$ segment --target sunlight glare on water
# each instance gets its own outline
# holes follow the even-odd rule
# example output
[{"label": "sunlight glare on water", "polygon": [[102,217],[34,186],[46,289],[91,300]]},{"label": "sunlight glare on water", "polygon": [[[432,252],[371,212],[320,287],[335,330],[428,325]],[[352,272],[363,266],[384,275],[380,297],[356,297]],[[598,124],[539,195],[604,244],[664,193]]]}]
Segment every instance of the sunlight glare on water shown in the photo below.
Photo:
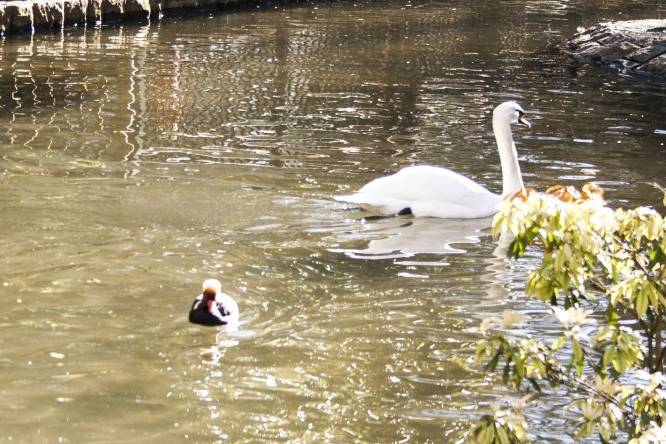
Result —
[{"label": "sunlight glare on water", "polygon": [[[489,119],[494,106],[510,98],[521,102],[534,127],[513,132],[526,185],[541,189],[552,183],[596,181],[605,188],[611,205],[626,206],[658,202],[659,194],[650,184],[665,177],[665,92],[660,80],[627,77],[570,61],[556,48],[579,27],[611,19],[665,17],[661,2],[615,1],[561,1],[321,3],[167,18],[145,25],[106,26],[6,39],[0,44],[0,228],[3,238],[0,260],[0,425],[0,442],[211,442],[222,441],[361,442],[452,442],[495,401],[509,401],[512,394],[469,365],[482,318],[512,308],[530,317],[521,334],[555,335],[558,327],[544,322],[540,306],[524,298],[525,278],[538,253],[513,262],[495,256],[489,220],[363,219],[364,213],[331,200],[333,195],[353,191],[369,180],[415,163],[448,166],[498,192],[502,177]],[[241,307],[242,331],[233,334],[188,324],[187,309],[206,277],[217,277]],[[545,398],[527,412],[538,442],[571,442],[576,418],[561,411],[568,398],[560,394]]]}]

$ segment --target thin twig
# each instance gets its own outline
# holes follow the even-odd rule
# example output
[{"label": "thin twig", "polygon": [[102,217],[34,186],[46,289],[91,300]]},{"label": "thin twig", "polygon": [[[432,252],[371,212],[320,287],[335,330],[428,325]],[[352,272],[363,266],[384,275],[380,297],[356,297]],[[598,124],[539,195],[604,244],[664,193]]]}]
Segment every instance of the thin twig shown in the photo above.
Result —
[{"label": "thin twig", "polygon": [[606,294],[608,292],[607,288],[603,285],[603,283],[593,277],[589,277],[589,281],[595,289]]},{"label": "thin twig", "polygon": [[[657,359],[652,368],[653,372],[658,371],[661,367],[661,359],[663,356],[662,342],[661,333],[661,319],[658,314],[654,314],[657,319],[654,327],[653,334],[655,341],[655,351],[654,349],[655,358]],[[659,358],[656,357],[659,356]]]},{"label": "thin twig", "polygon": [[[631,422],[636,421],[637,416],[632,407],[631,408],[628,404],[622,405],[621,402],[614,397],[608,394],[599,391],[588,383],[561,370],[554,368],[552,369],[560,374],[560,381],[569,387],[574,388],[574,384],[587,390],[589,393],[594,394],[607,401],[613,404],[622,410]],[[571,380],[574,383],[570,383]]]}]

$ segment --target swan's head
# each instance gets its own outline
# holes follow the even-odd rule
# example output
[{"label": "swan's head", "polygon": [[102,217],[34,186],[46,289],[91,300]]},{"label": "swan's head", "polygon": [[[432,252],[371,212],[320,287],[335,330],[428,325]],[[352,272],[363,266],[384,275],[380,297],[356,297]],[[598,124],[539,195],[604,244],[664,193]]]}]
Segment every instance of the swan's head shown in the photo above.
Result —
[{"label": "swan's head", "polygon": [[501,104],[494,109],[493,114],[493,120],[496,120],[510,124],[518,123],[528,127],[528,128],[532,126],[524,117],[525,113],[522,107],[517,103],[513,101],[509,101]]},{"label": "swan's head", "polygon": [[208,301],[209,300],[215,300],[217,295],[221,294],[221,284],[219,280],[215,279],[206,279],[203,283],[202,287],[204,300]]}]

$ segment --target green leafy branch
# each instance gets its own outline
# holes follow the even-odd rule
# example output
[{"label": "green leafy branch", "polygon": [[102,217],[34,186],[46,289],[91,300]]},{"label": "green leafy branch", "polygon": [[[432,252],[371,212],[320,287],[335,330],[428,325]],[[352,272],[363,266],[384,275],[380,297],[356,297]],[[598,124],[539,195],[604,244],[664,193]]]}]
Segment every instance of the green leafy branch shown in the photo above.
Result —
[{"label": "green leafy branch", "polygon": [[[567,386],[574,395],[569,407],[580,412],[581,422],[577,439],[596,433],[602,442],[610,442],[620,430],[630,437],[632,444],[648,442],[653,434],[659,433],[666,423],[666,400],[663,389],[666,385],[662,375],[666,353],[663,336],[666,323],[666,220],[652,208],[640,207],[632,210],[610,209],[598,198],[570,198],[581,194],[571,187],[558,189],[559,196],[532,192],[505,204],[493,221],[494,235],[513,237],[506,254],[519,259],[530,247],[537,246],[544,252],[539,267],[531,272],[526,282],[526,293],[551,307],[550,311],[562,326],[562,334],[549,345],[532,338],[517,339],[506,335],[515,323],[522,321],[519,315],[505,313],[502,317],[483,320],[482,331],[500,330],[477,343],[477,363],[484,362],[486,371],[499,375],[505,385],[542,394],[544,387]],[[470,440],[482,443],[527,442],[521,421],[506,422],[497,416],[486,415],[469,436]],[[603,308],[603,315],[593,313],[594,306]],[[562,189],[569,193],[562,199]]]}]

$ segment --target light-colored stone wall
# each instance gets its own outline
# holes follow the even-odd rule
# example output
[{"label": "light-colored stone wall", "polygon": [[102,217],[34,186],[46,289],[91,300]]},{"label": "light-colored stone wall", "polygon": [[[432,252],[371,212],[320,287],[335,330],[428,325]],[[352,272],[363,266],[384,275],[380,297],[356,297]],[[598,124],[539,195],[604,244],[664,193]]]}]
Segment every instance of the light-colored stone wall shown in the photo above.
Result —
[{"label": "light-colored stone wall", "polygon": [[17,0],[13,1],[0,2],[0,30],[3,34],[31,32],[33,30],[58,28],[76,25],[76,24],[102,22],[106,20],[115,20],[134,17],[139,18],[157,14],[165,11],[179,9],[215,7],[219,5],[240,4],[247,0]]}]

